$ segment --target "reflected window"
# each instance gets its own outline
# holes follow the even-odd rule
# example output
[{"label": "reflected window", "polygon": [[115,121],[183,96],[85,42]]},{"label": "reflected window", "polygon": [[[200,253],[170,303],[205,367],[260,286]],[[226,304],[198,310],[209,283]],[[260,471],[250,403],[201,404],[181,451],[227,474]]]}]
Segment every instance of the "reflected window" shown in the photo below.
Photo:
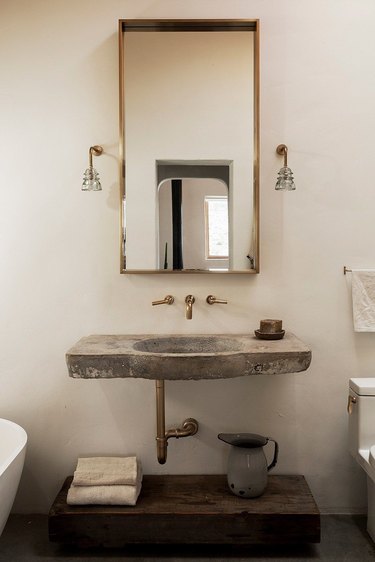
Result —
[{"label": "reflected window", "polygon": [[207,196],[205,199],[205,226],[206,248],[206,259],[229,259],[228,229],[228,196]]}]

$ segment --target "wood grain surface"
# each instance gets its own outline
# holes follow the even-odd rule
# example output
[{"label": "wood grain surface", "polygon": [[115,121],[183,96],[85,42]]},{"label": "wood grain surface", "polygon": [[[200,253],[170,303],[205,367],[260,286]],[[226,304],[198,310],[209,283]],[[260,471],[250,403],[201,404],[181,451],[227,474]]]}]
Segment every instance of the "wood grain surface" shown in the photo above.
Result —
[{"label": "wood grain surface", "polygon": [[225,475],[144,475],[141,493],[136,506],[70,506],[65,502],[72,477],[67,478],[50,511],[49,518],[49,539],[53,541],[84,547],[95,546],[120,547],[132,544],[222,544],[299,543],[320,541],[320,518],[319,511],[303,476],[271,476],[265,493],[258,498],[246,499],[235,496],[228,489]]}]

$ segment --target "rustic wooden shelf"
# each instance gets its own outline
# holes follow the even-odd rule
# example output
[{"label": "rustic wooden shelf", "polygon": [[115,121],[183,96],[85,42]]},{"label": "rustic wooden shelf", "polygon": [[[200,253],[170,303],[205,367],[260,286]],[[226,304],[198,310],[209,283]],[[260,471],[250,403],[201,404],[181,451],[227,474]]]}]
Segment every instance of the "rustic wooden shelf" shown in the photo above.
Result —
[{"label": "rustic wooden shelf", "polygon": [[49,515],[49,537],[51,541],[84,547],[96,546],[117,547],[140,544],[230,544],[243,545],[258,544],[315,543],[320,541],[320,513],[303,476],[270,476],[266,492],[260,498],[246,499],[233,496],[228,489],[225,475],[152,475],[144,477],[141,493],[135,507],[116,506],[69,506],[66,502],[67,492],[73,477],[68,477],[52,505]]}]

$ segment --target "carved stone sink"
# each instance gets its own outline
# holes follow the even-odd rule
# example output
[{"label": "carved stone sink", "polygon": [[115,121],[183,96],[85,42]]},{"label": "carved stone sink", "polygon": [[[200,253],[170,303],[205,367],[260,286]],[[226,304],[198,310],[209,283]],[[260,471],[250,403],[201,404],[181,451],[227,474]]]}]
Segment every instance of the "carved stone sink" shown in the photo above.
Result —
[{"label": "carved stone sink", "polygon": [[150,353],[167,354],[209,354],[225,352],[233,352],[240,351],[244,348],[238,337],[199,335],[201,336],[161,336],[144,339],[137,342],[132,346],[136,350]]},{"label": "carved stone sink", "polygon": [[249,334],[199,335],[94,335],[83,338],[67,352],[66,359],[70,376],[76,378],[109,378],[126,377],[176,380],[230,378],[249,375],[272,375],[304,371],[309,367],[311,360],[311,350],[292,333],[287,333],[283,339],[270,341],[257,339]]}]

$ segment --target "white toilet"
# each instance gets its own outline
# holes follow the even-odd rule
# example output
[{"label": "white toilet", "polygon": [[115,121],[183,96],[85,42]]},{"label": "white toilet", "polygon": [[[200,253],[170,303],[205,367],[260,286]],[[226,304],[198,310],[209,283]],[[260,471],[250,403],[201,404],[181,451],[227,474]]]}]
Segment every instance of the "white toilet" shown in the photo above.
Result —
[{"label": "white toilet", "polygon": [[375,542],[375,378],[352,378],[349,382],[349,395],[348,402],[349,424],[349,450],[351,454],[365,471],[367,475],[368,505],[367,531]]}]

